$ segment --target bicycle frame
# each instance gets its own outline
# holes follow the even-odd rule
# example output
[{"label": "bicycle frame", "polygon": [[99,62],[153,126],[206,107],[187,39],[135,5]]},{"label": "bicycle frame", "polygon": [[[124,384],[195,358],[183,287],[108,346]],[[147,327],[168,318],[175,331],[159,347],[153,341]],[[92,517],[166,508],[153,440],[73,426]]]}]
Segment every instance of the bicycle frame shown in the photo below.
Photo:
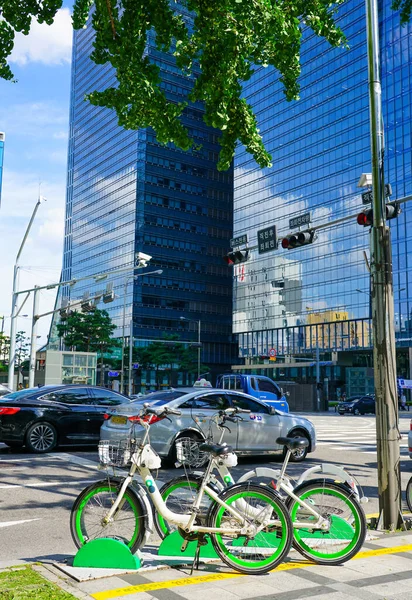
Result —
[{"label": "bicycle frame", "polygon": [[[181,528],[186,532],[219,533],[230,535],[255,535],[268,526],[281,526],[280,521],[264,518],[258,527],[250,525],[244,515],[233,507],[224,502],[214,490],[207,485],[213,466],[213,461],[210,462],[195,500],[190,515],[183,515],[173,512],[168,508],[159,491],[149,468],[140,464],[140,456],[144,448],[148,443],[150,424],[140,420],[140,424],[145,428],[145,434],[137,451],[132,457],[132,465],[128,474],[125,478],[116,499],[104,519],[106,523],[110,522],[116,514],[128,486],[132,481],[136,472],[141,476],[149,493],[155,507],[159,514],[164,518]],[[203,526],[195,524],[196,517],[200,510],[200,504],[205,493],[226,510],[240,522],[242,526],[235,528],[231,527],[215,528]]]}]

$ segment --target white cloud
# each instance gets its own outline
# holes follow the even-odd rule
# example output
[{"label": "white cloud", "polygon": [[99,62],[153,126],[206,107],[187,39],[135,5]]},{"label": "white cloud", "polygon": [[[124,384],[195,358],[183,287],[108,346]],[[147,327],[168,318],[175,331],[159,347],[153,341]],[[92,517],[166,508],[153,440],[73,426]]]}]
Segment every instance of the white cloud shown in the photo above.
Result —
[{"label": "white cloud", "polygon": [[16,36],[14,48],[9,60],[20,65],[25,65],[32,62],[39,62],[44,64],[51,65],[70,63],[71,59],[72,37],[72,31],[71,16],[68,8],[58,10],[53,25],[40,24],[33,20],[29,35],[25,36],[19,32]]},{"label": "white cloud", "polygon": [[[20,261],[21,267],[19,290],[23,290],[38,285],[42,286],[59,280],[62,261],[65,195],[65,181],[42,181],[41,192],[48,200],[40,205],[31,231],[25,245]],[[2,284],[0,288],[0,315],[10,315],[13,265],[21,242],[39,193],[39,181],[35,174],[6,170],[4,174],[0,226],[0,280]],[[40,303],[40,314],[54,309],[55,291],[49,292],[41,292]],[[38,329],[42,337],[40,342],[45,343],[49,329],[50,317],[40,319]],[[28,332],[30,327],[30,319],[19,319],[18,328]],[[30,298],[21,313],[31,315],[32,302]],[[5,327],[8,332],[10,319],[5,321]]]}]

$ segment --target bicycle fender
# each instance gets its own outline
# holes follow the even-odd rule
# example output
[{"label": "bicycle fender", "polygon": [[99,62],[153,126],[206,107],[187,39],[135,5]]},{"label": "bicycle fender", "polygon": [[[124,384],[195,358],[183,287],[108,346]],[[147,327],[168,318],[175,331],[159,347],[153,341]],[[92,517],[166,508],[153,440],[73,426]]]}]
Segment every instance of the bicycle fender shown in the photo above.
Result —
[{"label": "bicycle fender", "polygon": [[269,467],[259,467],[247,472],[238,479],[238,483],[241,483],[253,478],[269,478],[277,480],[280,474],[280,471]]}]

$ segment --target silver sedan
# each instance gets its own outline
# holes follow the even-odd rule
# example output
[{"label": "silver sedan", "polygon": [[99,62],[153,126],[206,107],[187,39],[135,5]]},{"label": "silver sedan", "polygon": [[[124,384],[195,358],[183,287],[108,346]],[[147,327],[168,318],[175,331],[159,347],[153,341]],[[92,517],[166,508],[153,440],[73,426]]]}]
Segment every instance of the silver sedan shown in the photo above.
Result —
[{"label": "silver sedan", "polygon": [[189,437],[200,440],[206,439],[210,434],[216,442],[220,435],[215,426],[210,424],[210,418],[219,411],[231,406],[236,406],[250,411],[235,423],[229,423],[230,430],[226,430],[224,440],[227,444],[231,445],[238,455],[251,455],[274,454],[285,450],[275,442],[278,437],[295,436],[307,437],[309,444],[308,448],[297,450],[291,459],[297,462],[303,460],[308,452],[313,452],[316,447],[316,435],[314,426],[308,419],[288,413],[283,413],[248,395],[230,390],[213,389],[185,388],[152,393],[129,404],[122,404],[111,410],[101,428],[100,440],[107,440],[114,443],[127,439],[144,403],[148,402],[154,407],[167,405],[180,411],[182,416],[173,416],[172,421],[151,419],[150,439],[151,444],[161,457],[174,462],[176,458],[175,442],[180,437]]}]

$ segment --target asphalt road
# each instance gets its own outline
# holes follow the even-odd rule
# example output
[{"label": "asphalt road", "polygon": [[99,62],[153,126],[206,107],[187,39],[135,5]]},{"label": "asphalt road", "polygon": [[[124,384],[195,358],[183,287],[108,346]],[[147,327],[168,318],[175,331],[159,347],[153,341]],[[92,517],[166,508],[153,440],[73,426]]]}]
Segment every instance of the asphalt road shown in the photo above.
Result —
[{"label": "asphalt road", "polygon": [[[91,482],[104,477],[104,473],[98,471],[97,450],[90,448],[64,448],[47,455],[32,455],[22,451],[12,451],[0,442],[0,563],[16,564],[20,561],[47,560],[63,559],[75,553],[75,547],[71,539],[69,527],[70,509],[78,493]],[[332,413],[308,417],[314,422],[317,431],[318,445],[316,452],[309,455],[303,464],[289,464],[288,473],[293,476],[299,475],[304,469],[322,462],[329,462],[344,466],[357,478],[369,500],[364,507],[367,514],[378,512],[375,417],[340,416]],[[407,445],[407,434],[412,413],[401,414],[400,427],[402,438],[400,442],[402,481],[402,490],[405,490],[407,482],[412,473],[412,461],[408,458]],[[253,466],[262,465],[269,461],[267,457],[260,459],[239,459],[239,465],[233,470],[235,479]],[[175,469],[161,469],[158,478],[165,481],[183,472]],[[281,459],[277,457],[269,460],[275,467],[280,465]]]}]

